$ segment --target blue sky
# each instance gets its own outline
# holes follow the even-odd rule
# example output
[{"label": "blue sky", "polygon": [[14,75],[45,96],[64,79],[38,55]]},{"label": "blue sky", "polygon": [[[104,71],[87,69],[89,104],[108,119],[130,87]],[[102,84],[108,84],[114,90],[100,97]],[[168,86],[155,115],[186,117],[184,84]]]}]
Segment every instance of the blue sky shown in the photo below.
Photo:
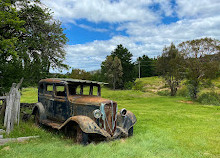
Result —
[{"label": "blue sky", "polygon": [[169,46],[171,42],[177,44],[183,41],[206,37],[210,37],[220,39],[220,11],[219,13],[220,4],[220,0],[136,0],[138,1],[130,0],[43,0],[42,2],[54,12],[54,18],[60,20],[67,36],[70,40],[65,47],[67,53],[65,63],[69,65],[70,67],[84,69],[88,71],[99,69],[102,61],[115,49],[118,44],[121,44],[129,50],[133,55],[133,60],[144,54],[150,57],[156,57],[162,53],[162,50],[165,45]]}]

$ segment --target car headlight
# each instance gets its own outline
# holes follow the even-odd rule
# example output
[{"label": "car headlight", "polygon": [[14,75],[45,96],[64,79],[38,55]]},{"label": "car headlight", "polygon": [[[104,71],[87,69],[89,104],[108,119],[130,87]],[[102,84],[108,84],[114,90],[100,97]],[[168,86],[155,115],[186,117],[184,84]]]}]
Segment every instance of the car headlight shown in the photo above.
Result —
[{"label": "car headlight", "polygon": [[101,111],[98,109],[97,109],[93,111],[93,114],[96,119],[100,118],[101,116]]},{"label": "car headlight", "polygon": [[128,111],[124,108],[120,110],[120,112],[121,116],[125,116],[127,112]]}]

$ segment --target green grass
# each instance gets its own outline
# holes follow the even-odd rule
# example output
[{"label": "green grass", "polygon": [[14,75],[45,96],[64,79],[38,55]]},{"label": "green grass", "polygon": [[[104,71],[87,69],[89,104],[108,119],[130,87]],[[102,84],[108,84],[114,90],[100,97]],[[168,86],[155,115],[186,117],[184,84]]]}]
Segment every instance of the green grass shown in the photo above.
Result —
[{"label": "green grass", "polygon": [[[21,123],[10,135],[10,137],[37,135],[41,137],[22,143],[10,143],[0,147],[0,157],[73,157],[99,157],[127,157],[151,157],[186,158],[209,157],[220,157],[220,107],[216,106],[201,105],[197,103],[190,104],[185,102],[187,98],[177,97],[163,97],[150,93],[128,90],[120,90],[114,91],[104,88],[101,96],[117,101],[120,109],[124,107],[133,112],[137,118],[137,123],[134,127],[134,136],[127,139],[123,139],[109,142],[103,142],[96,144],[91,144],[85,147],[73,143],[72,140],[66,138],[62,135],[48,130],[36,128],[31,121],[27,123]],[[25,88],[22,92],[21,102],[37,102],[37,88]]]}]

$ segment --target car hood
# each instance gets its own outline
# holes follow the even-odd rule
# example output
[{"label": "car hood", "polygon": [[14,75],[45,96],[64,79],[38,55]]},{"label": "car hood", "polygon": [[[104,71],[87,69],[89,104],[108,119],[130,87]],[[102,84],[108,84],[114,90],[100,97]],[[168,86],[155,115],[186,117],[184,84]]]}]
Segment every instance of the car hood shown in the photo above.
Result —
[{"label": "car hood", "polygon": [[[74,103],[75,104],[93,105],[97,105],[99,106],[102,104],[100,103],[104,103],[106,104],[111,103],[111,100],[106,99],[98,96],[93,96],[77,95],[78,96],[74,95],[69,97],[70,102]],[[113,103],[117,103],[115,102],[113,101]]]}]

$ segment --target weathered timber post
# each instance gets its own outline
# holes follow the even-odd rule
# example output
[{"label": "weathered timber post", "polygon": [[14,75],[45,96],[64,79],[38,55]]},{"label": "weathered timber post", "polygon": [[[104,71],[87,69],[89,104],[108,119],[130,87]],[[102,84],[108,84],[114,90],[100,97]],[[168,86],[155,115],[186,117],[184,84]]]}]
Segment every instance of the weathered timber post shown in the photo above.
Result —
[{"label": "weathered timber post", "polygon": [[18,123],[16,124],[19,125],[20,111],[20,94],[19,90],[18,90],[23,80],[23,77],[20,82],[16,85],[17,84],[13,83],[9,93],[6,97],[6,108],[4,121],[4,125],[6,128],[6,133],[8,134],[12,131],[14,127],[14,123]]}]

